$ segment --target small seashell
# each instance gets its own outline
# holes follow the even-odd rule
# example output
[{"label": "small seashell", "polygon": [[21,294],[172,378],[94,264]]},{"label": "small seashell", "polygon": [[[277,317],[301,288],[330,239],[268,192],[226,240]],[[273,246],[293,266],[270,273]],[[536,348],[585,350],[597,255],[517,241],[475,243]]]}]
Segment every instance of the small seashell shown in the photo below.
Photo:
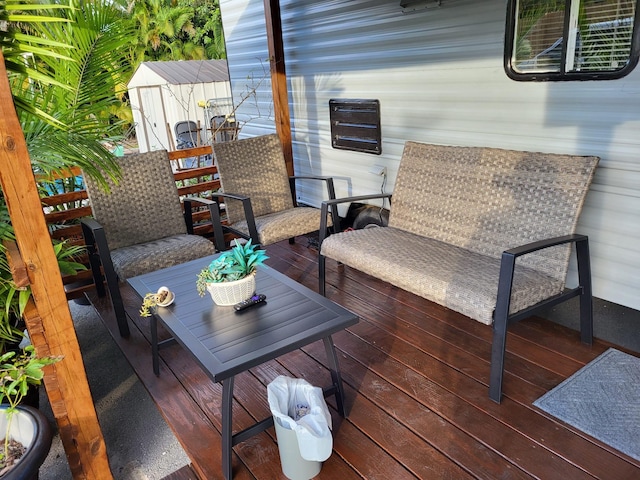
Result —
[{"label": "small seashell", "polygon": [[175,299],[175,295],[170,291],[168,287],[163,286],[158,289],[156,295],[157,301],[157,305],[164,307],[171,305]]}]

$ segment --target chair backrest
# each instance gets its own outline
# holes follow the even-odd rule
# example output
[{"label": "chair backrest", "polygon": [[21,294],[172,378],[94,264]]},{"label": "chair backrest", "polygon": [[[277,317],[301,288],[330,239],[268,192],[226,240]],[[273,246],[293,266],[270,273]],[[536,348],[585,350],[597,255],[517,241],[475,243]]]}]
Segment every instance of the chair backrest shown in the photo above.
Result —
[{"label": "chair backrest", "polygon": [[[479,147],[459,147],[406,142],[394,188],[389,225],[499,259],[504,250],[543,239],[575,233],[575,227],[598,161],[598,157],[529,152]],[[555,247],[519,259],[522,263],[558,278],[564,278],[569,258],[569,248]]]},{"label": "chair backrest", "polygon": [[237,123],[234,118],[223,115],[220,115],[211,117],[210,122],[210,129],[212,136],[212,140],[217,143],[231,141],[236,139],[238,131]]},{"label": "chair backrest", "polygon": [[106,192],[93,180],[85,174],[85,183],[95,219],[103,226],[110,249],[114,249],[155,240],[173,235],[187,233],[186,226],[176,185],[169,159],[165,150],[136,154],[131,154],[117,158],[121,171],[122,177],[117,184],[109,180],[110,191]]},{"label": "chair backrest", "polygon": [[[278,212],[294,207],[285,161],[279,138],[276,134],[268,135],[228,142],[218,143],[212,145],[215,160],[218,170],[223,191],[227,193],[241,194],[250,197],[255,217]],[[226,208],[229,221],[233,224],[245,218],[240,202],[232,200],[225,200]]]},{"label": "chair backrest", "polygon": [[174,126],[174,130],[176,135],[177,148],[188,148],[198,146],[198,126],[196,122],[189,120],[177,122]]}]

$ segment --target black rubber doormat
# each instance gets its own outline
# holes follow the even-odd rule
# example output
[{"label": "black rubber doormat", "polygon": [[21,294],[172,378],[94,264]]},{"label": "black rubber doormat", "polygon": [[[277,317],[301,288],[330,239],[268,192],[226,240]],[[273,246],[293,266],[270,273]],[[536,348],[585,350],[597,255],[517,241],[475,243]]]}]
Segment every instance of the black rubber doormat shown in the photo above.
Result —
[{"label": "black rubber doormat", "polygon": [[534,402],[533,405],[622,452],[640,461],[640,359],[615,349],[609,349],[566,380]]}]

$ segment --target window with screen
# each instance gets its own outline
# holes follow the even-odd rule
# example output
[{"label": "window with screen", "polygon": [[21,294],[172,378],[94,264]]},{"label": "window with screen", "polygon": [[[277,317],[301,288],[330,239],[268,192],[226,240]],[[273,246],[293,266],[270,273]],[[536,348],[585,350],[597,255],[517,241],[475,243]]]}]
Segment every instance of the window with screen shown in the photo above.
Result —
[{"label": "window with screen", "polygon": [[630,72],[637,65],[639,50],[637,28],[636,0],[509,0],[505,44],[505,69],[510,77],[519,80],[552,80],[607,79],[619,78]]}]

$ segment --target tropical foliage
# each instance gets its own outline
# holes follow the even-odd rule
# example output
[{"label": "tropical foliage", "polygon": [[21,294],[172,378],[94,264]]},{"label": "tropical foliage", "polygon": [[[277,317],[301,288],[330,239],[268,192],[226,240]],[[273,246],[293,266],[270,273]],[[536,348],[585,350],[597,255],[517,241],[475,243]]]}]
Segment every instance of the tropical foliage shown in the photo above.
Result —
[{"label": "tropical foliage", "polygon": [[[24,75],[14,75],[11,82],[14,96],[31,106],[30,110],[20,110],[19,115],[35,171],[48,173],[74,165],[80,166],[87,174],[98,178],[105,172],[113,176],[117,169],[113,157],[104,145],[113,144],[122,139],[125,120],[120,119],[118,113],[130,74],[126,60],[128,37],[134,31],[131,23],[127,22],[122,11],[106,1],[74,2],[73,8],[56,11],[65,21],[34,24],[32,29],[40,38],[55,39],[67,45],[66,56],[58,55],[35,56],[34,69],[55,80],[50,84],[44,84]],[[32,113],[35,109],[47,112],[55,121]]]},{"label": "tropical foliage", "polygon": [[225,58],[224,40],[218,0],[133,0],[126,5],[127,12],[135,23],[137,34],[130,50],[130,61],[135,69],[141,61],[180,60],[195,60]]},{"label": "tropical foliage", "polygon": [[[121,73],[122,60],[126,55],[126,38],[129,22],[123,22],[124,13],[106,2],[84,2],[70,5],[44,4],[34,0],[6,0],[0,7],[0,40],[14,99],[22,125],[34,170],[45,173],[77,165],[98,179],[105,174],[117,178],[117,166],[111,153],[103,146],[103,142],[117,139],[119,124],[110,113],[111,108],[118,103],[117,93],[123,91],[124,77]],[[0,245],[0,342],[19,340],[22,334],[20,317],[30,293],[28,289],[20,289],[13,283],[4,246]],[[84,268],[73,260],[80,249],[57,243],[54,247],[62,271],[66,273]],[[14,238],[4,197],[0,190],[0,241]]]}]

